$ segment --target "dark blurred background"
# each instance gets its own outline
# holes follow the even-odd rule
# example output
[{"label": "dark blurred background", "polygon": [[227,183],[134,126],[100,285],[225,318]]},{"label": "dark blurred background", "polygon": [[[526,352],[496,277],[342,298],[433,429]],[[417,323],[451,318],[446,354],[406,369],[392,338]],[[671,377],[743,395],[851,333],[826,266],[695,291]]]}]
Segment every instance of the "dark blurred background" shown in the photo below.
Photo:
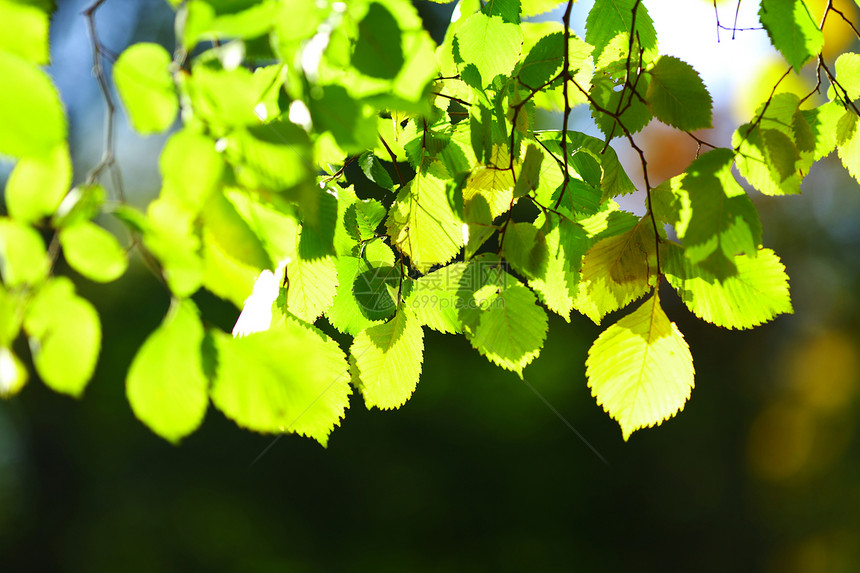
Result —
[{"label": "dark blurred background", "polygon": [[[833,156],[812,169],[798,198],[755,197],[765,231],[765,245],[781,254],[791,278],[795,314],[748,332],[731,332],[697,321],[669,291],[663,302],[691,346],[697,371],[696,387],[684,411],[658,428],[636,432],[626,444],[617,425],[595,404],[583,376],[587,349],[602,329],[576,314],[570,324],[551,317],[549,338],[539,359],[525,370],[526,379],[609,462],[605,465],[526,384],[480,357],[463,338],[427,333],[423,376],[414,397],[399,411],[367,411],[358,395],[325,449],[307,439],[289,435],[278,440],[241,430],[211,407],[202,428],[176,447],[158,438],[135,419],[124,396],[124,375],[136,349],[161,320],[170,302],[163,288],[139,266],[109,286],[78,280],[79,291],[97,305],[103,318],[104,348],[96,376],[80,401],[54,394],[33,378],[18,397],[0,403],[0,571],[433,571],[558,570],[622,572],[860,572],[860,446],[857,429],[860,325],[860,190]],[[61,1],[52,29],[54,62],[50,69],[68,106],[77,182],[101,155],[103,105],[93,77],[81,1]],[[116,53],[134,41],[158,41],[172,48],[172,13],[164,0],[108,1],[97,14],[103,44]],[[118,157],[133,204],[145,205],[158,191],[157,160],[163,137],[137,138],[120,116]],[[650,160],[664,167],[661,179],[682,171],[695,151],[688,140],[655,128],[642,135]],[[212,323],[230,329],[239,311],[212,297],[197,296]],[[452,5],[415,2],[437,38],[450,18]],[[736,125],[729,100],[717,98],[717,116],[732,126],[711,136],[722,145]],[[586,112],[572,128],[588,130]]]}]

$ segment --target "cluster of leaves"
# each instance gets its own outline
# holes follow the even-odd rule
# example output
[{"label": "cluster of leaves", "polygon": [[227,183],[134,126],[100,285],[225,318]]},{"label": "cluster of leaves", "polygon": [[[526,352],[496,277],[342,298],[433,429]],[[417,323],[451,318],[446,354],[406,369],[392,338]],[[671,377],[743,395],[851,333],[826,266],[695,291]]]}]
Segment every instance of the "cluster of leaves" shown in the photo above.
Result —
[{"label": "cluster of leaves", "polygon": [[[561,23],[523,21],[560,4],[553,0],[460,0],[441,46],[434,44],[410,0],[307,1],[303,0],[170,0],[177,13],[177,48],[173,56],[157,44],[137,43],[118,56],[111,75],[132,125],[143,135],[166,131],[182,120],[160,154],[162,189],[143,213],[127,205],[116,188],[111,201],[98,179],[113,167],[111,149],[83,184],[68,191],[72,177],[63,106],[49,77],[38,67],[48,62],[48,5],[0,0],[0,20],[26,33],[0,35],[0,74],[13,88],[0,93],[0,153],[18,159],[4,192],[9,216],[0,219],[0,392],[13,394],[27,381],[26,369],[11,348],[23,330],[39,376],[55,390],[78,396],[93,372],[100,346],[99,316],[68,279],[51,273],[60,252],[75,272],[94,281],[113,281],[127,270],[127,249],[91,219],[103,211],[114,215],[173,296],[168,314],[139,350],[127,374],[127,394],[135,414],[158,434],[174,442],[198,428],[210,402],[239,425],[260,432],[294,432],[326,443],[356,387],[368,407],[398,408],[414,394],[423,361],[424,328],[463,336],[490,362],[519,374],[539,355],[547,333],[547,309],[570,321],[574,310],[594,321],[648,297],[595,340],[586,364],[588,384],[599,404],[619,422],[625,439],[637,429],[658,424],[682,409],[695,382],[692,355],[681,333],[662,310],[658,288],[664,278],[695,316],[724,328],[751,328],[792,310],[785,270],[776,254],[762,246],[759,216],[732,169],[766,195],[797,193],[810,165],[837,149],[847,169],[860,180],[859,55],[842,54],[831,70],[821,55],[823,36],[801,0],[763,0],[760,22],[795,71],[817,56],[819,89],[826,75],[830,102],[811,108],[795,95],[775,93],[735,135],[734,149],[714,148],[698,157],[683,174],[652,188],[635,134],[655,119],[686,133],[712,126],[711,98],[694,68],[676,57],[660,55],[653,23],[642,0],[595,0],[582,39],[570,30],[571,1]],[[621,209],[614,199],[635,190],[609,142],[624,137],[641,156],[648,210],[642,218]],[[205,324],[192,297],[203,288],[244,308],[232,335]],[[567,129],[572,107],[588,105],[603,139]],[[535,131],[536,108],[564,112],[562,130]],[[357,196],[348,171],[373,182],[374,198]],[[352,339],[347,350],[318,328],[323,320]],[[103,53],[94,42],[98,78]]]}]

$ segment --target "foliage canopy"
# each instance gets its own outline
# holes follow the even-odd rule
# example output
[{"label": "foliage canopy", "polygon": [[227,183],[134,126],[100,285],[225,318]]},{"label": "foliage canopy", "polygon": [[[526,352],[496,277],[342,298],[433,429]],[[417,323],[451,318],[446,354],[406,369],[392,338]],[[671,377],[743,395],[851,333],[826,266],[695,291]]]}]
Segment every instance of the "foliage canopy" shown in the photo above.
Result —
[{"label": "foliage canopy", "polygon": [[[762,0],[759,21],[789,66],[783,78],[816,61],[818,84],[805,98],[778,89],[734,135],[731,148],[716,148],[691,132],[712,126],[712,98],[695,69],[678,57],[661,55],[653,22],[642,0],[594,0],[582,39],[570,30],[571,0],[560,24],[525,20],[561,4],[552,0],[460,0],[441,45],[435,45],[410,0],[351,0],[347,2],[292,0],[170,0],[176,12],[177,45],[173,55],[156,43],[137,43],[118,56],[108,77],[93,15],[103,0],[87,9],[98,79],[111,105],[111,77],[132,126],[143,135],[173,130],[160,156],[161,191],[143,212],[126,203],[112,154],[113,112],[108,110],[106,157],[71,191],[72,174],[66,117],[60,96],[42,66],[49,62],[50,5],[0,0],[0,25],[17,31],[0,35],[0,74],[11,88],[0,91],[0,153],[17,161],[4,191],[7,215],[0,219],[0,394],[13,395],[27,382],[27,369],[12,345],[24,336],[37,376],[56,391],[79,397],[94,371],[102,341],[97,310],[54,268],[59,256],[82,278],[107,283],[124,274],[133,248],[172,294],[171,310],[137,353],[127,373],[127,395],[134,413],[157,434],[174,443],[197,429],[210,402],[239,425],[260,432],[295,432],[324,443],[344,415],[353,388],[370,408],[399,408],[416,390],[423,362],[425,329],[463,336],[493,364],[519,374],[539,355],[547,335],[549,310],[569,321],[602,321],[609,313],[637,305],[596,339],[586,362],[587,382],[597,402],[620,424],[625,440],[635,430],[661,423],[682,409],[694,385],[693,357],[682,334],[661,307],[660,284],[666,282],[695,316],[723,328],[748,329],[792,311],[786,272],[776,253],[763,247],[758,212],[734,172],[767,196],[797,193],[810,166],[835,150],[847,170],[860,181],[860,55],[846,52],[831,62],[824,57],[824,19],[846,17],[829,2],[821,22],[815,22],[803,0]],[[654,119],[690,135],[702,151],[684,173],[654,187],[636,134]],[[647,211],[641,218],[622,209],[614,199],[636,190],[610,144],[624,138],[640,156]],[[232,335],[207,324],[193,299],[203,288],[243,309]],[[567,129],[572,107],[588,105],[602,139]],[[536,108],[562,112],[561,130],[534,129]],[[126,245],[92,220],[107,213],[127,227]],[[368,178],[379,192],[372,198],[358,196],[348,173]],[[326,322],[352,340],[344,347],[319,328]],[[827,91],[827,101],[813,106],[813,93]]]}]

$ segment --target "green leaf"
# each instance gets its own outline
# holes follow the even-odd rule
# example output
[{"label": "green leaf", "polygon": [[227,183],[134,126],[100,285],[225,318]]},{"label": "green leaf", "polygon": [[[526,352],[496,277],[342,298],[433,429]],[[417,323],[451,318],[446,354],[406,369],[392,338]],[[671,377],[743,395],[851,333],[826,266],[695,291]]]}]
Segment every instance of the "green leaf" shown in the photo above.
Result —
[{"label": "green leaf", "polygon": [[521,29],[518,25],[506,22],[500,16],[488,16],[482,13],[475,13],[464,22],[456,34],[456,39],[460,57],[466,66],[473,65],[480,76],[482,87],[489,85],[496,76],[510,74],[520,56],[523,38]]},{"label": "green leaf", "polygon": [[658,425],[683,409],[694,385],[694,367],[689,347],[675,323],[671,323],[661,307],[657,293],[632,313],[623,318],[602,333],[591,347],[586,364],[586,374],[592,394],[607,413],[620,424],[625,442],[635,430]]},{"label": "green leaf", "polygon": [[650,218],[646,216],[633,228],[622,234],[601,239],[590,248],[582,260],[581,273],[578,294],[574,304],[576,309],[598,325],[605,315],[621,308],[646,294],[656,283],[656,244]]},{"label": "green leaf", "polygon": [[836,78],[841,87],[840,91],[840,95],[847,95],[848,100],[855,100],[860,99],[860,54],[851,52],[842,53],[835,61]]},{"label": "green leaf", "polygon": [[333,340],[292,320],[272,325],[270,330],[234,339],[218,330],[212,332],[217,355],[217,367],[211,390],[211,397],[214,405],[240,426],[259,432],[272,433],[294,432],[315,439],[325,447],[331,432],[340,422],[348,405],[348,397],[350,393],[348,367],[344,353]]},{"label": "green leaf", "polygon": [[698,317],[717,326],[733,329],[751,328],[771,320],[780,314],[793,312],[790,298],[788,280],[784,267],[774,252],[768,249],[761,249],[755,257],[739,255],[727,260],[719,251],[700,264],[693,264],[683,253],[683,249],[668,243],[663,255],[665,275],[689,309]]},{"label": "green leaf", "polygon": [[258,268],[273,268],[272,262],[265,248],[257,235],[240,215],[233,204],[224,193],[213,193],[210,197],[202,211],[202,219],[205,227],[212,232],[212,236],[223,251],[242,263]]},{"label": "green leaf", "polygon": [[[732,172],[734,153],[727,149],[716,149],[701,156],[692,163],[685,173],[660,186],[651,193],[655,203],[655,212],[665,221],[673,225],[686,250],[686,256],[694,263],[702,261],[719,248],[728,258],[740,253],[755,256],[761,243],[761,226],[756,209],[744,190],[736,181]],[[664,209],[658,207],[665,202],[672,204]],[[664,193],[669,197],[662,197]]]},{"label": "green leaf", "polygon": [[648,84],[648,77],[643,75],[639,80],[636,88],[638,96],[629,89],[615,91],[616,85],[608,77],[595,78],[590,94],[591,100],[597,103],[601,108],[615,113],[619,109],[624,110],[617,119],[612,115],[602,112],[592,105],[592,116],[600,130],[607,136],[623,136],[625,132],[618,123],[631,133],[636,133],[649,124],[652,118],[652,114],[648,106],[643,103],[642,99]]},{"label": "green leaf", "polygon": [[31,156],[44,157],[64,142],[67,134],[66,120],[63,106],[55,87],[46,73],[16,56],[4,51],[0,50],[0,75],[7,86],[14,86],[14,89],[0,90],[0,155],[19,157]]},{"label": "green leaf", "polygon": [[201,244],[195,229],[196,215],[174,200],[167,198],[161,198],[151,202],[147,210],[147,220],[149,224],[144,234],[144,243],[148,250],[158,259],[162,266],[162,272],[172,293],[180,298],[188,297],[197,291],[203,280],[203,267],[199,252]]},{"label": "green leaf", "polygon": [[509,223],[505,231],[502,245],[501,254],[518,273],[528,278],[540,277],[546,272],[549,256],[546,237],[534,224],[525,222],[519,223]]},{"label": "green leaf", "polygon": [[287,309],[297,317],[309,323],[313,323],[319,317],[331,306],[336,293],[337,281],[337,269],[333,257],[324,257],[310,261],[298,258],[290,262],[286,267]]},{"label": "green leaf", "polygon": [[736,163],[739,172],[751,185],[764,194],[769,195],[800,194],[800,177],[795,172],[800,156],[795,144],[789,136],[776,129],[763,129],[759,126],[745,124],[738,128],[733,137],[732,144],[738,148]]},{"label": "green leaf", "polygon": [[544,157],[536,145],[529,144],[516,182],[514,186],[513,193],[514,198],[518,198],[529,193],[537,189],[540,183],[540,178],[541,168]]},{"label": "green leaf", "polygon": [[860,123],[857,116],[852,110],[848,110],[839,121],[837,132],[837,148],[838,154],[843,164],[850,174],[858,181],[860,181]]},{"label": "green leaf", "polygon": [[396,78],[404,64],[404,56],[402,50],[401,30],[395,17],[383,5],[376,2],[371,2],[366,14],[358,24],[359,34],[353,53],[352,64],[361,73],[377,78],[390,79]]},{"label": "green leaf", "polygon": [[487,16],[499,16],[506,22],[516,24],[520,24],[520,13],[521,11],[520,0],[487,0],[480,11]]},{"label": "green leaf", "polygon": [[671,56],[661,56],[649,71],[651,77],[645,97],[651,110],[659,120],[681,130],[690,131],[712,127],[712,99],[698,73],[687,63]]},{"label": "green leaf", "polygon": [[803,0],[762,0],[759,12],[760,20],[767,31],[773,45],[785,58],[798,73],[803,65],[813,57],[821,52],[824,45],[824,36],[812,16]]},{"label": "green leaf", "polygon": [[75,270],[85,277],[98,282],[110,282],[120,277],[126,270],[128,266],[128,260],[126,252],[113,235],[101,227],[91,222],[83,221],[62,229],[59,234],[59,239],[67,263]]},{"label": "green leaf", "polygon": [[101,326],[96,309],[86,300],[76,295],[71,281],[64,277],[57,277],[44,285],[38,292],[28,307],[23,326],[28,335],[34,366],[41,379],[53,390],[78,397],[94,373],[101,345]]},{"label": "green leaf", "polygon": [[353,380],[364,398],[367,408],[393,409],[401,406],[413,395],[419,379],[423,360],[423,328],[407,306],[401,306],[391,320],[383,324],[369,327],[358,334],[353,341],[350,350],[350,361],[353,371]]},{"label": "green leaf", "polygon": [[351,256],[339,256],[336,264],[337,276],[337,287],[332,303],[325,313],[328,320],[338,331],[355,336],[361,331],[381,321],[369,319],[364,313],[353,291],[353,287],[359,275],[368,271],[371,267],[365,259]]},{"label": "green leaf", "polygon": [[4,346],[0,346],[0,398],[8,398],[15,395],[21,390],[28,380],[28,373],[26,367],[8,347]]},{"label": "green leaf", "polygon": [[0,0],[0,51],[6,51],[38,65],[45,65],[49,63],[49,12],[39,7],[13,0]]},{"label": "green leaf", "polygon": [[197,308],[191,300],[173,302],[167,315],[159,326],[146,340],[138,351],[129,369],[126,381],[126,393],[135,416],[160,436],[171,442],[176,443],[199,427],[203,420],[208,404],[208,381],[203,369],[202,348],[204,337],[204,331]]},{"label": "green leaf", "polygon": [[[238,308],[242,308],[248,296],[252,293],[255,282],[260,273],[260,269],[238,260],[222,249],[220,243],[215,237],[211,229],[203,228],[201,233],[202,285],[213,294],[231,302]],[[276,286],[273,299],[277,296]],[[272,272],[267,269],[261,272]]]},{"label": "green leaf", "polygon": [[462,191],[464,205],[467,206],[479,196],[485,201],[488,206],[491,218],[494,219],[509,210],[514,196],[514,179],[512,171],[503,169],[510,164],[510,157],[506,146],[495,146],[492,155],[487,161],[488,165],[476,167],[472,172]]},{"label": "green leaf", "polygon": [[31,226],[6,218],[0,218],[0,272],[4,284],[8,287],[14,287],[26,284],[33,285],[40,283],[48,274],[50,266],[44,243],[40,235]]},{"label": "green leaf", "polygon": [[165,145],[160,157],[159,164],[163,182],[162,196],[171,195],[195,213],[203,207],[220,182],[224,169],[224,160],[221,154],[216,151],[214,141],[202,134],[185,127],[171,136]]},{"label": "green leaf", "polygon": [[367,178],[383,188],[391,190],[395,186],[388,172],[382,165],[379,159],[371,152],[365,152],[358,160],[360,167]]},{"label": "green leaf", "polygon": [[114,65],[113,78],[118,92],[124,104],[134,129],[145,135],[162,132],[173,124],[179,109],[179,103],[170,70],[172,59],[169,53],[161,45],[150,43],[139,43],[131,46],[122,53]]},{"label": "green leaf", "polygon": [[555,8],[561,4],[560,0],[521,0],[522,8],[522,15],[528,17],[538,15],[549,11]]},{"label": "green leaf", "polygon": [[377,138],[376,125],[376,119],[370,107],[355,100],[341,85],[328,85],[312,93],[308,106],[314,126],[319,131],[330,131],[341,148],[347,153],[358,152],[375,147]]},{"label": "green leaf", "polygon": [[514,277],[499,269],[498,262],[487,258],[471,261],[460,282],[459,317],[466,335],[473,347],[495,364],[522,376],[522,370],[538,356],[545,340],[547,329],[547,315],[538,304],[534,294]]},{"label": "green leaf", "polygon": [[[231,2],[232,10],[217,15],[210,2],[203,0],[191,0],[187,6],[187,16],[183,40],[185,48],[190,50],[198,42],[203,40],[220,41],[229,38],[253,38],[265,34],[272,29],[275,18],[281,8],[277,2],[272,0],[265,0],[253,3],[245,9],[239,9],[242,3]],[[224,7],[226,3],[217,3]]]},{"label": "green leaf", "polygon": [[201,60],[195,60],[191,73],[185,80],[188,92],[195,115],[212,127],[216,136],[222,135],[231,127],[260,125],[261,121],[258,111],[258,105],[264,102],[266,94],[276,98],[277,90],[271,90],[272,81],[262,72],[257,74],[241,66],[227,70],[218,69],[211,67]]},{"label": "green leaf", "polygon": [[462,325],[459,319],[459,312],[461,297],[461,290],[469,285],[461,285],[461,281],[467,268],[467,263],[460,262],[448,265],[425,275],[416,280],[406,303],[414,313],[416,318],[422,325],[443,333],[458,333],[462,331]]},{"label": "green leaf", "polygon": [[311,148],[307,134],[299,127],[287,121],[277,120],[266,124],[232,131],[225,139],[227,143],[224,153],[226,158],[233,165],[237,183],[246,188],[254,190],[261,189],[285,193],[288,199],[301,201],[306,208],[312,208],[311,197],[319,191],[313,184],[313,173],[310,168]]},{"label": "green leaf", "polygon": [[401,189],[389,212],[386,224],[393,245],[410,259],[413,267],[423,273],[436,264],[446,264],[458,254],[463,244],[462,223],[452,210],[448,200],[444,181],[427,172],[420,172],[408,184]]},{"label": "green leaf", "polygon": [[657,37],[653,22],[644,5],[636,0],[596,0],[586,19],[586,31],[585,40],[595,48],[593,53],[594,61],[597,62],[602,53],[614,38],[619,35],[628,36],[633,25],[633,9],[637,8],[634,33],[645,53],[645,62],[653,58],[657,52]]},{"label": "green leaf", "polygon": [[529,280],[529,285],[538,295],[540,299],[549,309],[563,317],[568,322],[577,296],[581,262],[590,243],[584,230],[577,224],[565,217],[549,215],[549,230],[545,234],[549,256],[545,272],[540,276]]},{"label": "green leaf", "polygon": [[377,201],[369,199],[367,200],[359,200],[349,206],[346,211],[344,219],[344,223],[350,236],[357,242],[368,241],[376,236],[376,229],[384,219],[387,212],[384,206]]},{"label": "green leaf", "polygon": [[67,144],[63,143],[53,148],[47,155],[23,157],[18,161],[7,182],[5,191],[6,205],[10,215],[19,221],[33,223],[54,214],[68,191],[72,180],[72,166]]}]

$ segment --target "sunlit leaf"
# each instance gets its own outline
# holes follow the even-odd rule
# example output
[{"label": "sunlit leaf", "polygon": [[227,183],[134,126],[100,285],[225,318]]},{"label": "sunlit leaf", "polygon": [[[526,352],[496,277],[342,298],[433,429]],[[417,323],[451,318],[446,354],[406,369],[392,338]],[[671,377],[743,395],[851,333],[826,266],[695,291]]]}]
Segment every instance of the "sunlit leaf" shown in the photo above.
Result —
[{"label": "sunlit leaf", "polygon": [[535,295],[514,277],[499,269],[498,262],[486,257],[470,263],[460,280],[459,318],[463,325],[464,333],[474,347],[491,362],[521,375],[524,368],[538,356],[545,340],[547,329],[547,315],[537,303]]},{"label": "sunlit leaf", "polygon": [[44,65],[49,63],[49,31],[50,17],[48,11],[27,3],[13,0],[0,0],[0,50],[8,52],[36,64]]},{"label": "sunlit leaf", "polygon": [[59,234],[59,239],[67,263],[75,270],[85,277],[98,282],[110,282],[120,277],[126,270],[128,266],[128,259],[125,251],[113,234],[93,223],[87,221],[83,221],[62,229]]},{"label": "sunlit leaf", "polygon": [[94,372],[101,346],[102,333],[98,313],[91,303],[76,295],[71,281],[63,276],[46,283],[28,306],[24,326],[28,336],[34,364],[39,377],[53,390],[74,396],[80,396]]},{"label": "sunlit leaf", "polygon": [[646,9],[644,4],[635,0],[596,0],[587,17],[585,40],[595,47],[594,58],[596,62],[602,52],[616,36],[621,34],[628,35],[633,25],[633,10],[635,5],[637,9],[634,34],[646,52],[646,59],[651,59],[656,54],[657,44],[657,37],[652,20]]},{"label": "sunlit leaf", "polygon": [[418,383],[422,365],[424,344],[422,327],[408,307],[402,306],[397,311],[393,318],[384,324],[368,327],[356,336],[350,348],[350,360],[353,371],[353,380],[362,394],[368,408],[376,407],[382,409],[399,408],[411,397]]},{"label": "sunlit leaf", "polygon": [[25,284],[36,284],[42,281],[48,273],[49,263],[44,242],[38,233],[31,226],[6,218],[0,218],[0,274],[6,286],[13,287]]},{"label": "sunlit leaf", "polygon": [[685,257],[681,248],[669,243],[662,253],[665,274],[669,282],[678,292],[682,300],[696,316],[718,326],[734,329],[751,328],[771,320],[780,314],[793,312],[790,299],[788,279],[783,265],[774,252],[768,249],[761,249],[756,256],[740,255],[728,259],[718,251],[709,259],[699,264],[695,264]]},{"label": "sunlit leaf", "polygon": [[19,159],[7,182],[5,192],[6,206],[11,216],[20,221],[33,223],[43,218],[54,214],[69,189],[72,179],[72,166],[68,146],[62,143],[43,156],[29,156]]},{"label": "sunlit leaf", "polygon": [[191,433],[202,423],[208,404],[208,381],[203,369],[202,351],[204,331],[196,306],[189,300],[175,301],[161,324],[146,340],[138,351],[129,369],[126,381],[126,393],[134,414],[157,434],[174,443]]},{"label": "sunlit leaf", "polygon": [[164,131],[173,124],[179,109],[178,99],[169,68],[172,60],[170,54],[161,45],[150,43],[139,43],[133,45],[124,51],[117,60],[113,68],[113,78],[130,120],[135,129],[142,134],[150,134]]},{"label": "sunlit leaf", "polygon": [[269,330],[234,339],[219,331],[213,331],[212,335],[217,355],[216,375],[211,387],[211,397],[214,405],[240,426],[259,432],[270,433],[292,432],[315,439],[325,447],[331,432],[340,422],[348,405],[348,397],[350,393],[348,365],[344,353],[335,342],[321,333],[301,325],[292,319],[275,325]]},{"label": "sunlit leaf", "polygon": [[659,298],[656,293],[632,313],[624,317],[601,334],[590,349],[586,365],[588,384],[597,402],[620,424],[625,441],[635,430],[657,425],[672,417],[684,407],[694,385],[694,371],[692,357],[688,346],[677,326],[669,320],[661,307]]},{"label": "sunlit leaf", "polygon": [[420,173],[399,192],[396,200],[390,210],[386,224],[393,246],[408,256],[414,267],[423,273],[436,264],[445,264],[457,255],[463,245],[462,232],[462,224],[452,210],[448,201],[444,181],[429,173]]},{"label": "sunlit leaf", "polygon": [[576,309],[598,324],[606,314],[624,307],[631,302],[645,295],[656,282],[656,247],[654,234],[650,219],[646,216],[632,229],[622,234],[601,239],[590,248],[582,260],[581,273],[578,292],[574,305]]},{"label": "sunlit leaf", "polygon": [[767,31],[773,45],[777,48],[796,71],[800,70],[807,61],[820,52],[824,44],[824,38],[823,34],[814,20],[803,0],[762,0],[759,14],[761,22]]},{"label": "sunlit leaf", "polygon": [[4,78],[5,84],[14,88],[0,90],[0,154],[16,157],[34,156],[43,157],[50,153],[66,139],[67,131],[65,112],[57,91],[48,75],[37,67],[10,53],[0,50],[0,77]]},{"label": "sunlit leaf", "polygon": [[469,17],[459,29],[456,36],[460,56],[467,65],[473,66],[479,75],[480,81],[484,86],[490,83],[497,75],[511,73],[521,53],[522,32],[516,24],[505,22],[500,16],[488,16],[482,13],[476,13]]},{"label": "sunlit leaf", "polygon": [[671,56],[661,56],[649,71],[650,79],[645,97],[649,106],[659,120],[678,129],[689,131],[711,127],[712,99],[698,73],[686,62]]}]

